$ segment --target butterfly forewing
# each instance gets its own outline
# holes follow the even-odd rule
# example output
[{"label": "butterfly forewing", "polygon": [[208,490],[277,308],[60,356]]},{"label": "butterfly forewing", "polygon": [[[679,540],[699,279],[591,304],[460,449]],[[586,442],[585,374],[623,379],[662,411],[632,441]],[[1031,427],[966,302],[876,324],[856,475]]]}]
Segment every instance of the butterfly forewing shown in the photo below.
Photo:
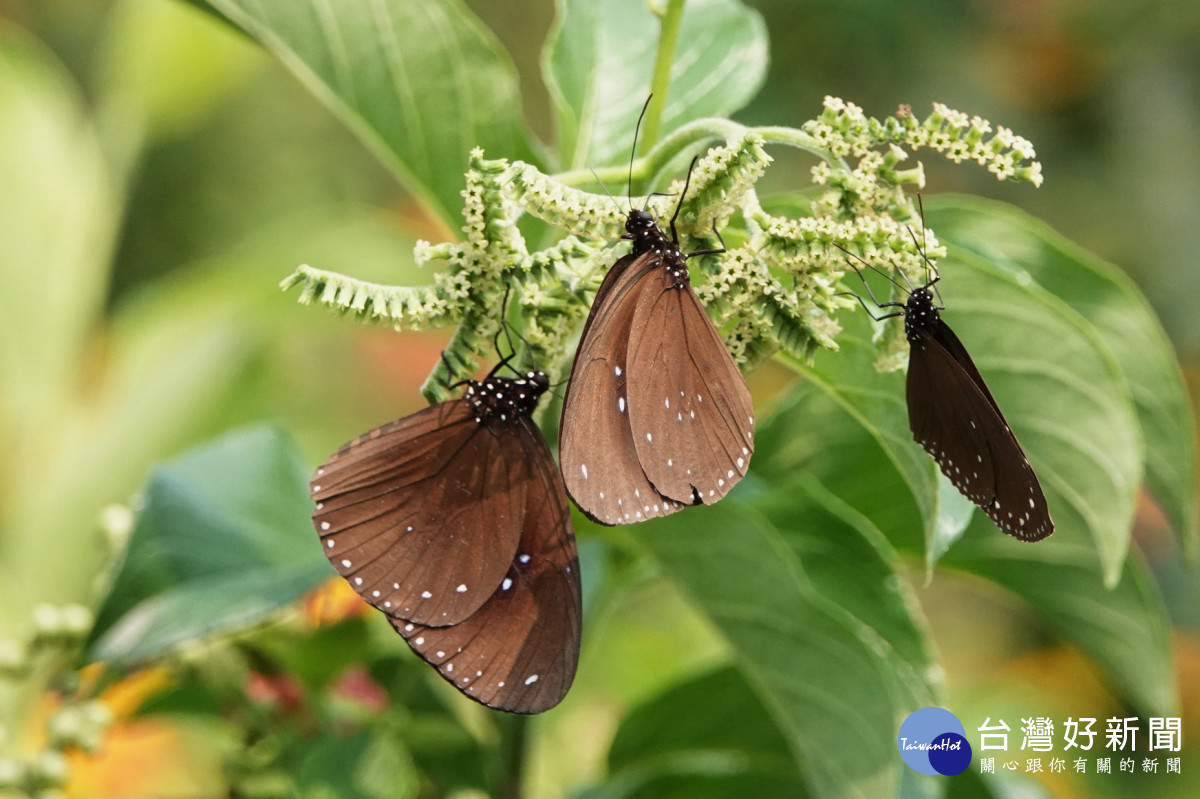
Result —
[{"label": "butterfly forewing", "polygon": [[[995,498],[994,458],[988,437],[994,438],[1004,430],[987,401],[967,375],[938,343],[925,333],[910,345],[910,360],[906,385],[910,426],[915,440],[925,448],[958,490],[972,502],[980,506],[989,505]],[[981,406],[988,406],[983,414]]]},{"label": "butterfly forewing", "polygon": [[312,496],[318,503],[313,519],[329,561],[366,601],[388,614],[431,625],[456,624],[476,612],[503,579],[517,547],[524,521],[527,491],[533,476],[518,426],[478,424],[472,404],[462,398],[435,406],[366,434],[343,447],[319,468],[312,481]]},{"label": "butterfly forewing", "polygon": [[909,301],[905,314],[911,350],[907,380],[907,401],[913,438],[933,456],[945,476],[970,500],[981,507],[1004,532],[1026,541],[1037,541],[1053,533],[1053,525],[1040,484],[1026,456],[965,348],[946,324],[931,309],[921,307],[925,297],[918,302]]},{"label": "butterfly forewing", "polygon": [[528,492],[527,497],[540,499],[526,508],[526,527],[506,576],[491,597],[473,616],[452,627],[428,627],[392,617],[391,623],[416,653],[436,668],[441,676],[468,696],[491,707],[517,713],[539,713],[559,703],[571,685],[578,661],[581,620],[581,594],[577,553],[561,478],[539,433],[529,431],[544,454],[536,459],[537,478],[542,490]]},{"label": "butterfly forewing", "polygon": [[663,515],[677,509],[656,491],[642,470],[629,421],[627,358],[635,300],[646,282],[653,280],[661,262],[652,253],[627,255],[616,263],[604,280],[586,322],[563,405],[559,450],[566,490],[584,513],[594,520],[608,525],[640,521],[651,515]]},{"label": "butterfly forewing", "polygon": [[639,292],[629,344],[629,419],[642,470],[658,492],[682,504],[712,503],[724,496],[747,471],[753,445],[754,413],[750,394],[722,339],[686,279],[678,281],[670,270],[659,268],[651,278],[655,283]]}]

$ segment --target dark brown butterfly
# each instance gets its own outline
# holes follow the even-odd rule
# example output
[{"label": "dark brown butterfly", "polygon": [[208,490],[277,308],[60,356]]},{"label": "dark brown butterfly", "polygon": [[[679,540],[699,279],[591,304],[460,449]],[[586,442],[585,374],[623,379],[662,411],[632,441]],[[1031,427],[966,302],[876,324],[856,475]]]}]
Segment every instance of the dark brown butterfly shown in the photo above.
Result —
[{"label": "dark brown butterfly", "polygon": [[[941,277],[926,258],[932,277],[923,287],[907,286],[907,301],[879,303],[863,279],[872,300],[879,308],[896,307],[899,311],[875,316],[858,295],[853,294],[876,321],[903,315],[910,352],[906,388],[910,428],[916,441],[936,460],[942,472],[966,498],[979,506],[1004,532],[1024,541],[1038,541],[1050,535],[1054,528],[1040,483],[994,398],[962,343],[938,314],[945,307],[935,304],[933,288]],[[850,262],[861,279],[862,273]]]},{"label": "dark brown butterfly", "polygon": [[560,460],[567,491],[588,518],[604,524],[624,524],[665,515],[686,506],[718,501],[746,474],[753,449],[754,409],[746,383],[690,284],[687,257],[724,252],[724,248],[682,254],[676,230],[677,206],[669,240],[648,211],[635,209],[629,213],[623,238],[633,240],[632,252],[617,261],[601,284],[586,322],[572,370],[560,423]]},{"label": "dark brown butterfly", "polygon": [[317,503],[313,516],[327,558],[362,598],[385,613],[413,650],[465,695],[493,708],[519,713],[538,713],[556,705],[568,691],[576,669],[580,640],[581,598],[577,551],[561,477],[548,448],[531,415],[550,382],[541,371],[510,378],[496,375],[505,359],[483,381],[467,380],[464,396],[431,407],[367,433],[343,446],[316,471],[310,488]]}]

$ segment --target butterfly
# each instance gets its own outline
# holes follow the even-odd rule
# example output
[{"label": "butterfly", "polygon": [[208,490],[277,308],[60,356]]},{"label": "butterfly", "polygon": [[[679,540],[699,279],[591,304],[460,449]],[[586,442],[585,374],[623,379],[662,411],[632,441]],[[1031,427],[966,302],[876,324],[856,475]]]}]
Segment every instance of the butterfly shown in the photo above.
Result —
[{"label": "butterfly", "polygon": [[[906,383],[906,396],[910,428],[915,440],[934,458],[942,472],[966,498],[981,508],[1002,531],[1024,541],[1038,541],[1050,535],[1054,529],[1040,482],[987,385],[960,340],[939,315],[944,306],[936,304],[934,288],[941,276],[926,257],[931,279],[922,286],[902,286],[909,294],[904,302],[879,302],[863,279],[873,302],[880,308],[899,307],[897,311],[876,316],[859,296],[850,292],[876,321],[902,315],[910,351]],[[857,266],[847,263],[863,278]]]},{"label": "butterfly", "polygon": [[531,415],[550,384],[544,372],[532,371],[505,378],[497,373],[510,359],[503,359],[484,380],[463,380],[464,394],[378,428],[347,443],[323,463],[312,478],[313,520],[329,562],[362,598],[383,612],[412,649],[466,696],[493,708],[518,713],[539,713],[561,702],[576,672],[581,634],[581,588],[577,550],[561,476]]},{"label": "butterfly", "polygon": [[[578,507],[591,519],[611,526],[670,514],[686,506],[718,501],[746,474],[753,449],[754,409],[745,381],[690,284],[687,258],[725,252],[724,248],[681,253],[676,228],[679,206],[670,222],[670,240],[647,210],[635,208],[628,213],[623,238],[633,241],[631,252],[617,261],[603,280],[583,329],[562,410],[559,447],[565,486]],[[680,204],[690,181],[690,168]]]}]

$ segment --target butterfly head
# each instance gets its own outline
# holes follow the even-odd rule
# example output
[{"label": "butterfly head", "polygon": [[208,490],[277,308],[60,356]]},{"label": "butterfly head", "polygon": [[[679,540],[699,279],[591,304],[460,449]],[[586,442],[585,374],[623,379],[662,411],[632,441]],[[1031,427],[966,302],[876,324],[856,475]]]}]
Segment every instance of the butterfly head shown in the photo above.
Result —
[{"label": "butterfly head", "polygon": [[628,214],[625,226],[626,232],[622,238],[637,240],[645,235],[650,231],[657,229],[657,224],[654,216],[647,210],[634,208]]}]

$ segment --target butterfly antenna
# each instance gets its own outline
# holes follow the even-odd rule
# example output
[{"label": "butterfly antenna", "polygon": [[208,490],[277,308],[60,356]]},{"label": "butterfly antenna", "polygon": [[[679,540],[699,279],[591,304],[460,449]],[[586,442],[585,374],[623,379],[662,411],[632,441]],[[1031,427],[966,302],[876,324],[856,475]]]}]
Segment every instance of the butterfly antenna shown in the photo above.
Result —
[{"label": "butterfly antenna", "polygon": [[594,169],[591,169],[592,174],[599,185],[600,185],[604,192],[614,204],[617,210],[619,215],[624,215],[625,211],[620,208],[619,204],[615,199],[615,198],[609,191],[604,183]]},{"label": "butterfly antenna", "polygon": [[894,279],[890,274],[867,262],[859,256],[851,252],[840,244],[834,243],[834,246],[841,250],[848,257],[847,262],[858,274],[865,284],[861,270],[848,260],[852,258],[857,261],[867,268],[879,274],[898,288],[902,290],[911,291],[911,283],[907,287]]},{"label": "butterfly antenna", "polygon": [[938,302],[943,304],[938,309],[944,308],[944,302],[936,285],[940,278],[940,274],[936,267],[929,259],[924,245],[927,237],[922,196],[917,194],[917,198],[922,234],[919,242],[910,225],[908,229],[918,253],[929,271],[931,277],[923,287],[927,289],[932,287],[937,297]]},{"label": "butterfly antenna", "polygon": [[632,209],[631,195],[632,193],[632,185],[633,163],[635,158],[640,130],[640,126],[644,118],[653,95],[652,92],[647,98],[639,115],[635,128],[635,132],[628,169],[627,198]]},{"label": "butterfly antenna", "polygon": [[447,378],[442,381],[447,391],[451,391],[469,382],[469,379],[464,379],[453,382],[446,382],[455,376],[455,372],[446,355],[446,351],[442,350],[440,355],[442,363],[445,366]]},{"label": "butterfly antenna", "polygon": [[[881,303],[875,296],[870,286],[862,272],[854,263],[847,258],[847,265],[856,272],[868,293],[872,301],[878,308],[891,307],[904,307],[904,303],[894,302]],[[851,296],[858,300],[868,314],[877,321],[901,315],[903,311],[876,317],[859,294],[849,291],[835,293],[840,296]],[[886,277],[885,273],[879,272]]]},{"label": "butterfly antenna", "polygon": [[[940,278],[940,273],[936,266],[930,262],[928,258],[923,253],[923,258],[930,269],[933,276],[928,285],[933,287],[939,303],[941,303],[939,309],[944,308],[944,302],[936,285]],[[917,197],[922,229],[922,246],[926,238],[926,229],[922,195],[918,193]]]},{"label": "butterfly antenna", "polygon": [[676,221],[681,211],[682,203],[685,199],[690,182],[690,178],[693,170],[698,160],[698,156],[694,156],[692,160],[685,178],[685,184],[677,203],[675,211],[670,221],[670,227],[672,234],[672,241],[678,245],[679,239],[676,227]]},{"label": "butterfly antenna", "polygon": [[[489,378],[493,376],[502,368],[508,366],[510,362],[516,355],[516,347],[510,334],[511,326],[507,318],[507,307],[512,288],[511,284],[507,284],[502,302],[500,320],[500,325],[493,339],[493,348],[500,359],[488,374]],[[500,338],[502,334],[505,338],[508,348],[508,354],[501,356]]]}]

